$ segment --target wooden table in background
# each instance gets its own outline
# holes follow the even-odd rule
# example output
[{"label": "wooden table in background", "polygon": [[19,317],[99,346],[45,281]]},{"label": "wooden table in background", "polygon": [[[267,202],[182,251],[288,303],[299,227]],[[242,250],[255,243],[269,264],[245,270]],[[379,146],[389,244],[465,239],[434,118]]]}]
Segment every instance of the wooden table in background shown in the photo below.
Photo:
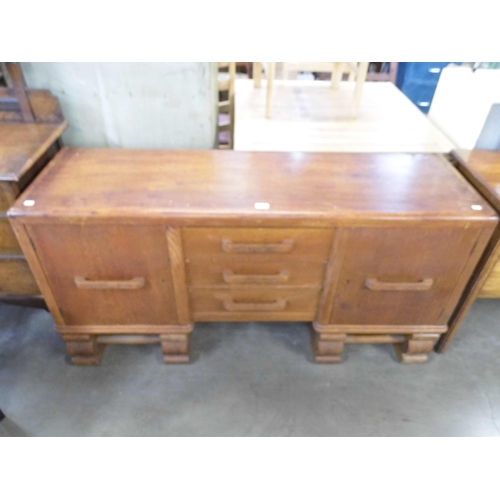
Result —
[{"label": "wooden table in background", "polygon": [[361,152],[436,152],[449,153],[455,146],[399,89],[389,82],[365,82],[363,90],[363,103],[356,120],[349,119],[349,105],[354,86],[354,82],[344,82],[337,91],[332,90],[330,83],[323,81],[276,81],[279,88],[274,97],[273,120],[265,119],[266,99],[266,88],[255,88],[251,80],[235,79],[235,141],[234,149],[244,151]]}]

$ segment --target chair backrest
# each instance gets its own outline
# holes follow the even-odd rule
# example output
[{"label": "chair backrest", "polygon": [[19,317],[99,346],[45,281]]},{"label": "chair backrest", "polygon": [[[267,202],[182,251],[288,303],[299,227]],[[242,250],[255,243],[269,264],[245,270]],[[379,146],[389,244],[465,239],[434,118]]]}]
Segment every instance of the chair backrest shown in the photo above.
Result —
[{"label": "chair backrest", "polygon": [[64,117],[58,99],[47,90],[27,90],[22,69],[19,63],[9,62],[2,66],[6,68],[9,77],[6,81],[12,86],[0,88],[0,122],[43,123],[60,123],[64,121]]},{"label": "chair backrest", "polygon": [[236,62],[218,62],[218,68],[226,71],[219,72],[218,87],[219,92],[218,115],[217,145],[219,149],[234,149],[234,130],[235,120],[234,105],[236,66]]},{"label": "chair backrest", "polygon": [[26,91],[26,86],[20,63],[8,62],[5,65],[10,77],[12,85],[13,94],[4,96],[0,96],[0,112],[15,113],[20,113],[23,122],[29,123],[33,123],[35,119]]}]

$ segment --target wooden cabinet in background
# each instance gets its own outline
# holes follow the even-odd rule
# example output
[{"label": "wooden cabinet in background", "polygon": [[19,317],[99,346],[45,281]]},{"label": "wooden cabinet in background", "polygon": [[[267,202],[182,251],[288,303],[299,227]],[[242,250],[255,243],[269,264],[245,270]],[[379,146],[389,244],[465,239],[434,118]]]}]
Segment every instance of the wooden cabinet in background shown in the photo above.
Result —
[{"label": "wooden cabinet in background", "polygon": [[43,298],[10,225],[6,213],[17,198],[48,162],[61,148],[60,138],[67,125],[65,121],[57,98],[47,91],[26,89],[22,72],[19,63],[7,63],[12,88],[0,88],[0,301],[45,307]]},{"label": "wooden cabinet in background", "polygon": [[189,361],[189,338],[195,321],[312,321],[314,355],[318,362],[339,362],[346,343],[394,343],[402,362],[424,362],[436,343],[463,314],[464,296],[499,220],[495,212],[442,155],[423,154],[354,154],[254,153],[227,151],[155,151],[64,148],[10,210],[11,222],[75,364],[99,364],[106,343],[160,342],[167,362]]}]

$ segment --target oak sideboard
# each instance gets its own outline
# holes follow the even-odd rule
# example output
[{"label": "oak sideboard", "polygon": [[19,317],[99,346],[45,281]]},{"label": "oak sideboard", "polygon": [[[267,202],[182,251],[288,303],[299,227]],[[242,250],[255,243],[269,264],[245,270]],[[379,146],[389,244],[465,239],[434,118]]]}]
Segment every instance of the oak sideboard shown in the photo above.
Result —
[{"label": "oak sideboard", "polygon": [[500,219],[486,200],[469,184],[444,156],[431,154],[268,153],[229,151],[181,151],[63,148],[8,212],[14,229],[74,363],[84,365],[99,364],[106,344],[160,342],[166,362],[189,362],[191,332],[196,321],[311,321],[315,361],[329,363],[340,362],[345,343],[393,343],[402,362],[424,362],[442,335],[448,332],[450,319],[459,316],[466,291]]}]

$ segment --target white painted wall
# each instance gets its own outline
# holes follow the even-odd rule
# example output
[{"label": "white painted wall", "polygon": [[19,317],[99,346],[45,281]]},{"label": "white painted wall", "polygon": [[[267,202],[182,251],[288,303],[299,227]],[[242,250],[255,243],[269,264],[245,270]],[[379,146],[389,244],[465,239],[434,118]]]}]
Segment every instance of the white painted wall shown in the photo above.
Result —
[{"label": "white painted wall", "polygon": [[217,72],[215,63],[28,63],[21,63],[28,87],[51,90],[60,100],[64,115],[70,126],[63,136],[64,144],[70,146],[97,147],[119,147],[165,149],[212,149],[215,143],[217,119]]}]

